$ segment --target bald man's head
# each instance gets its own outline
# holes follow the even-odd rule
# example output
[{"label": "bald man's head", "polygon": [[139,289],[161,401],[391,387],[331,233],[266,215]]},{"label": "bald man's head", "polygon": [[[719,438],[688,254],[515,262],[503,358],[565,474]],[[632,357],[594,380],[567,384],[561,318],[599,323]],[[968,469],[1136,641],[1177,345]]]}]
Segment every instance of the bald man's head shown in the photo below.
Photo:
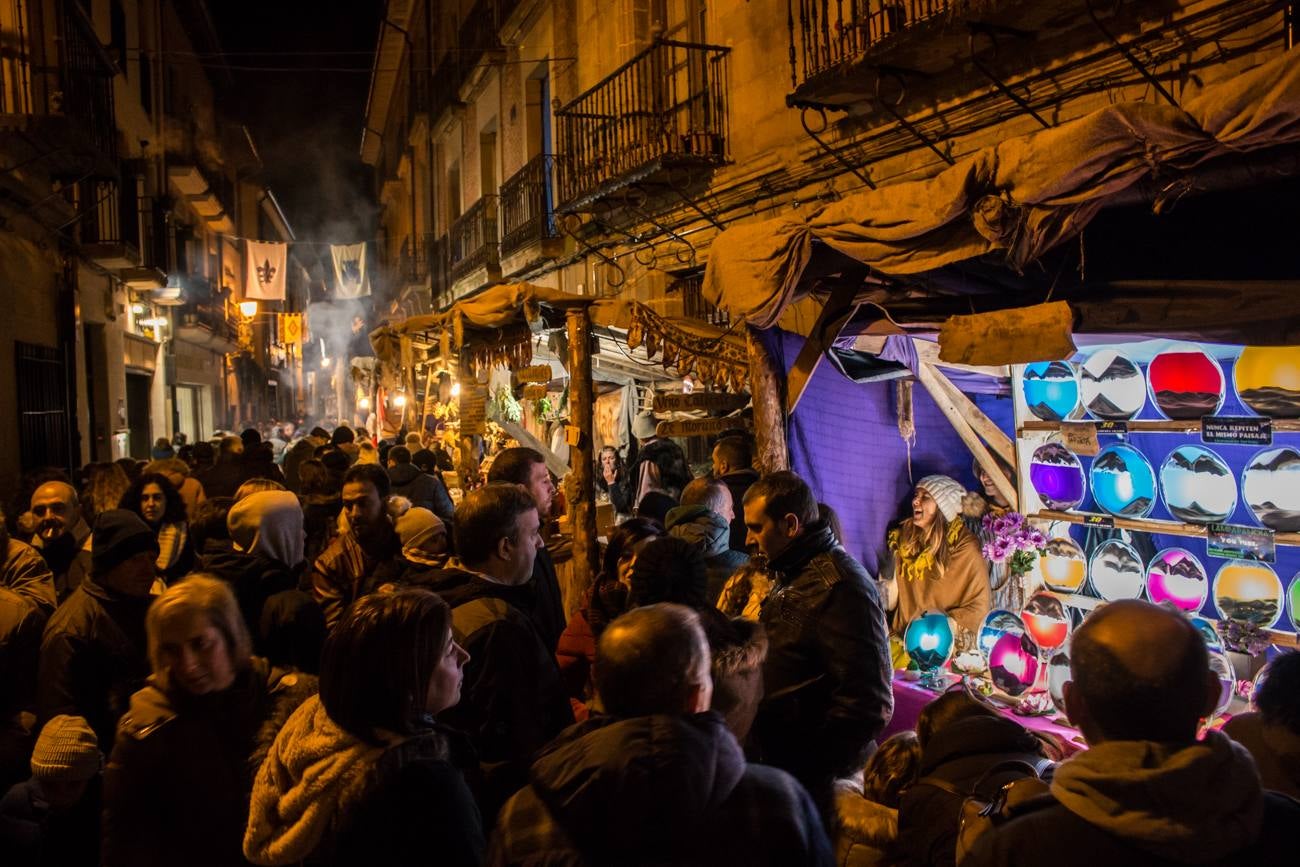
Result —
[{"label": "bald man's head", "polygon": [[1208,653],[1201,635],[1182,614],[1141,601],[1129,600],[1111,603],[1093,615],[1075,633],[1071,643],[1071,683],[1066,686],[1067,711],[1072,721],[1081,728],[1091,744],[1111,740],[1143,740],[1178,743],[1194,740],[1199,720],[1211,711],[1219,688],[1209,668]]},{"label": "bald man's head", "polygon": [[65,482],[51,481],[43,484],[33,492],[30,503],[30,509],[37,522],[37,534],[45,544],[53,543],[63,536],[76,524],[80,517],[78,497],[74,488]]},{"label": "bald man's head", "polygon": [[594,670],[595,685],[606,713],[620,717],[692,713],[709,709],[712,692],[709,647],[697,614],[686,606],[662,603],[638,608],[616,619],[604,630],[599,641]]}]

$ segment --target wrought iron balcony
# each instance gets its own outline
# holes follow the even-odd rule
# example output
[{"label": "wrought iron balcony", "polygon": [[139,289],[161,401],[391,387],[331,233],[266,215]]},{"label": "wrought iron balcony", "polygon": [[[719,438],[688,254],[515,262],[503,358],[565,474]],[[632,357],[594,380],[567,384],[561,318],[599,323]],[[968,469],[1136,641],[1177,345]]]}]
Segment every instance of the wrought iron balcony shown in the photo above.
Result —
[{"label": "wrought iron balcony", "polygon": [[729,48],[660,39],[556,112],[560,149],[564,156],[559,165],[559,199],[563,210],[574,210],[625,185],[681,165],[717,165],[726,161],[727,144],[726,60]]},{"label": "wrought iron balcony", "polygon": [[403,241],[398,264],[398,282],[407,285],[425,283],[429,275],[427,249],[428,235],[418,238],[414,242],[409,238]]},{"label": "wrought iron balcony", "polygon": [[215,296],[205,302],[190,302],[178,308],[176,320],[177,337],[187,342],[205,347],[217,352],[228,353],[237,351],[240,347],[238,323],[230,314],[222,298]]},{"label": "wrought iron balcony", "polygon": [[498,196],[489,195],[482,197],[451,225],[448,237],[450,248],[450,275],[453,281],[460,279],[478,268],[494,269],[499,267]]},{"label": "wrought iron balcony", "polygon": [[502,253],[512,252],[530,243],[558,237],[555,215],[555,190],[554,186],[555,156],[548,154],[539,154],[533,158],[501,186]]},{"label": "wrought iron balcony", "polygon": [[429,266],[430,286],[434,307],[438,309],[441,305],[440,301],[449,290],[452,284],[450,258],[450,246],[448,236],[443,235],[430,240],[429,248]]},{"label": "wrought iron balcony", "polygon": [[697,273],[679,278],[667,287],[666,294],[670,297],[676,295],[681,303],[683,316],[716,326],[726,328],[730,323],[729,314],[708,301],[703,294],[703,273]]},{"label": "wrought iron balcony", "polygon": [[54,176],[111,178],[117,175],[117,133],[112,86],[117,67],[95,34],[92,22],[80,3],[62,2],[54,4],[57,38],[38,45],[33,34],[24,38],[20,29],[12,46],[6,51],[4,85],[0,90],[0,132],[25,140]]},{"label": "wrought iron balcony", "polygon": [[[836,71],[863,58],[870,51],[892,37],[927,21],[952,14],[970,5],[968,0],[835,0],[787,0],[788,20],[793,28],[791,52],[792,76],[800,73],[804,82],[822,74]],[[798,45],[792,44],[796,33]]]}]

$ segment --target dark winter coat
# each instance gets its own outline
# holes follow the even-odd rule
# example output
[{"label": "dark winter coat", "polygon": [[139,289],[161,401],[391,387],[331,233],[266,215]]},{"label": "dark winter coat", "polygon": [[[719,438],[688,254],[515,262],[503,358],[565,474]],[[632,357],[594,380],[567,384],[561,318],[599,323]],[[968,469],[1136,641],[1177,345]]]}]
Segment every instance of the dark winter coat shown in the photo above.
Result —
[{"label": "dark winter coat", "polygon": [[1201,741],[1188,746],[1134,741],[1101,743],[1070,758],[1057,767],[1049,795],[1021,806],[1018,817],[979,838],[962,867],[1027,867],[1049,863],[1055,867],[1169,867],[1192,864],[1219,867],[1295,864],[1296,860],[1295,834],[1300,824],[1300,802],[1262,789],[1248,752],[1213,730]]},{"label": "dark winter coat", "polygon": [[394,465],[387,470],[391,484],[391,493],[408,498],[414,506],[429,509],[447,525],[450,537],[450,531],[454,517],[454,504],[444,483],[440,477],[423,472],[412,463]]},{"label": "dark winter coat", "polygon": [[82,799],[66,811],[54,811],[41,795],[38,784],[33,780],[15,784],[0,800],[0,849],[5,867],[89,867],[99,864],[101,793],[101,780],[97,775],[90,783]]},{"label": "dark winter coat", "polygon": [[208,499],[219,497],[232,497],[245,480],[253,477],[250,473],[250,466],[244,462],[240,456],[233,455],[219,460],[214,466],[197,474],[197,479],[201,484]]},{"label": "dark winter coat", "polygon": [[[957,720],[934,734],[923,750],[919,776],[937,778],[956,787],[959,791],[968,792],[979,782],[981,795],[991,798],[1004,784],[1025,775],[1011,770],[994,774],[981,783],[982,776],[1002,761],[1022,761],[1036,767],[1044,760],[1038,739],[1014,721],[999,716],[977,716]],[[910,865],[921,867],[950,867],[955,864],[962,797],[929,784],[914,784],[903,792],[898,813],[898,848]]]},{"label": "dark winter coat", "polygon": [[439,594],[452,609],[454,631],[458,642],[471,656],[465,667],[460,703],[442,714],[440,721],[468,734],[478,753],[484,780],[479,796],[480,809],[489,821],[505,798],[525,783],[527,769],[537,751],[574,719],[562,687],[554,656],[543,642],[533,622],[518,606],[526,587],[508,587],[456,567],[428,573],[423,583]]},{"label": "dark winter coat", "polygon": [[730,526],[730,546],[733,550],[742,551],[749,550],[746,543],[747,533],[744,521],[744,512],[743,503],[746,492],[759,477],[758,472],[752,469],[745,469],[726,474],[719,479],[726,484],[732,496],[734,513]]},{"label": "dark winter coat", "polygon": [[749,556],[740,551],[730,549],[729,523],[720,515],[702,506],[680,506],[670,511],[667,516],[668,534],[692,543],[699,547],[704,556],[708,580],[706,599],[710,605],[715,604],[727,580],[735,571],[749,562]]},{"label": "dark winter coat", "polygon": [[877,589],[866,570],[839,545],[828,525],[818,523],[809,526],[769,567],[776,584],[762,607],[761,618],[769,639],[769,651],[764,667],[765,696],[759,709],[754,728],[763,761],[792,772],[828,808],[831,782],[861,768],[871,743],[892,717],[892,674],[884,615]]},{"label": "dark winter coat", "polygon": [[382,867],[436,863],[440,867],[478,867],[482,862],[485,848],[483,822],[459,767],[473,764],[473,751],[459,734],[442,727],[410,739],[384,752],[373,768],[365,796],[347,812],[331,851],[319,860],[322,865]]},{"label": "dark winter coat", "polygon": [[264,660],[255,657],[230,688],[216,695],[191,696],[177,690],[166,692],[151,684],[133,695],[130,709],[120,722],[117,740],[105,773],[102,864],[106,867],[148,867],[152,865],[244,865],[242,846],[253,776],[276,731],[296,706],[317,690],[314,677],[272,668]]},{"label": "dark winter coat", "polygon": [[601,716],[571,727],[546,748],[531,768],[530,785],[512,798],[502,810],[489,850],[488,865],[714,865],[832,865],[832,851],[810,797],[793,778],[777,769],[747,764],[742,751],[718,714],[705,713],[689,716],[654,716],[626,719]]},{"label": "dark winter coat", "polygon": [[314,563],[316,559],[328,546],[338,534],[338,518],[342,508],[341,496],[325,500],[310,497],[303,500],[305,542],[304,547],[304,558],[307,563]]},{"label": "dark winter coat", "polygon": [[34,708],[41,639],[47,616],[28,600],[9,590],[0,588],[0,686],[0,737],[0,789],[8,784],[25,778],[29,771],[28,759],[35,734],[19,723],[19,714]]},{"label": "dark winter coat", "polygon": [[543,549],[538,551],[535,559],[532,580],[522,587],[523,592],[517,605],[528,615],[535,625],[544,645],[550,653],[554,653],[566,625],[566,618],[555,565],[549,550]]},{"label": "dark winter coat", "polygon": [[338,535],[313,563],[311,574],[312,595],[323,609],[327,625],[332,629],[336,625],[352,602],[363,593],[372,574],[386,561],[400,558],[401,541],[390,526],[380,541],[363,545],[352,532]]},{"label": "dark winter coat", "polygon": [[101,749],[106,755],[112,748],[118,719],[128,708],[131,696],[144,685],[149,672],[144,619],[153,597],[131,597],[106,589],[93,579],[86,579],[48,620],[42,639],[37,691],[38,720],[41,724],[58,714],[83,715],[98,737]]},{"label": "dark winter coat", "polygon": [[79,519],[71,529],[52,543],[45,543],[38,536],[31,542],[52,572],[54,588],[58,602],[62,602],[90,573],[91,555],[85,548],[85,543],[91,536],[91,529],[84,520]]},{"label": "dark winter coat", "polygon": [[224,552],[215,554],[204,559],[204,569],[228,582],[234,591],[246,624],[253,636],[255,651],[264,657],[267,653],[266,638],[261,629],[262,613],[268,599],[281,592],[296,590],[303,564],[294,569],[257,551],[242,553],[231,548]]}]

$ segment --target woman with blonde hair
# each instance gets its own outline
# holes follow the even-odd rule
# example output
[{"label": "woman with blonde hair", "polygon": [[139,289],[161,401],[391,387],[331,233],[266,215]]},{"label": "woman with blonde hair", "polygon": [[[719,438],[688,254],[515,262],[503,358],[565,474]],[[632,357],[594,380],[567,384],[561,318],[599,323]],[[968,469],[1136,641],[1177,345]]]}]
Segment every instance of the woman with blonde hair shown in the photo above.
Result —
[{"label": "woman with blonde hair", "polygon": [[901,634],[915,617],[926,611],[946,612],[966,633],[977,633],[990,608],[990,592],[987,567],[977,539],[961,518],[961,502],[966,490],[948,476],[932,475],[919,480],[914,491],[911,514],[887,535],[888,557],[881,570],[884,584],[882,597],[886,602],[892,633]]},{"label": "woman with blonde hair", "polygon": [[275,721],[285,719],[314,688],[313,678],[274,669],[252,653],[250,636],[230,587],[215,577],[196,573],[173,585],[152,602],[146,618],[147,647],[152,673],[147,686],[132,697],[129,711],[121,718],[104,783],[103,865],[242,865],[241,847],[253,771],[265,746],[274,736]]}]

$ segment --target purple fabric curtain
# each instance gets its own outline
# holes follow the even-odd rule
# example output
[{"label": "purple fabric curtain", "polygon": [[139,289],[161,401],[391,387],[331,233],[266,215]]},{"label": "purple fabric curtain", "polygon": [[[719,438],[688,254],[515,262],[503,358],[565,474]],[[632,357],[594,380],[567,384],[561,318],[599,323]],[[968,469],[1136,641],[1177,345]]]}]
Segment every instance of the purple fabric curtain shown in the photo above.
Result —
[{"label": "purple fabric curtain", "polygon": [[[844,547],[876,575],[888,525],[901,515],[910,498],[915,481],[927,475],[939,473],[952,476],[967,487],[975,485],[969,452],[922,386],[913,389],[916,441],[911,450],[911,471],[909,476],[908,447],[898,432],[895,382],[858,384],[847,380],[828,363],[819,366],[787,427],[792,469],[809,483],[818,500],[834,508],[844,528]],[[773,329],[760,334],[779,365],[788,373],[804,341],[801,336]]]}]

